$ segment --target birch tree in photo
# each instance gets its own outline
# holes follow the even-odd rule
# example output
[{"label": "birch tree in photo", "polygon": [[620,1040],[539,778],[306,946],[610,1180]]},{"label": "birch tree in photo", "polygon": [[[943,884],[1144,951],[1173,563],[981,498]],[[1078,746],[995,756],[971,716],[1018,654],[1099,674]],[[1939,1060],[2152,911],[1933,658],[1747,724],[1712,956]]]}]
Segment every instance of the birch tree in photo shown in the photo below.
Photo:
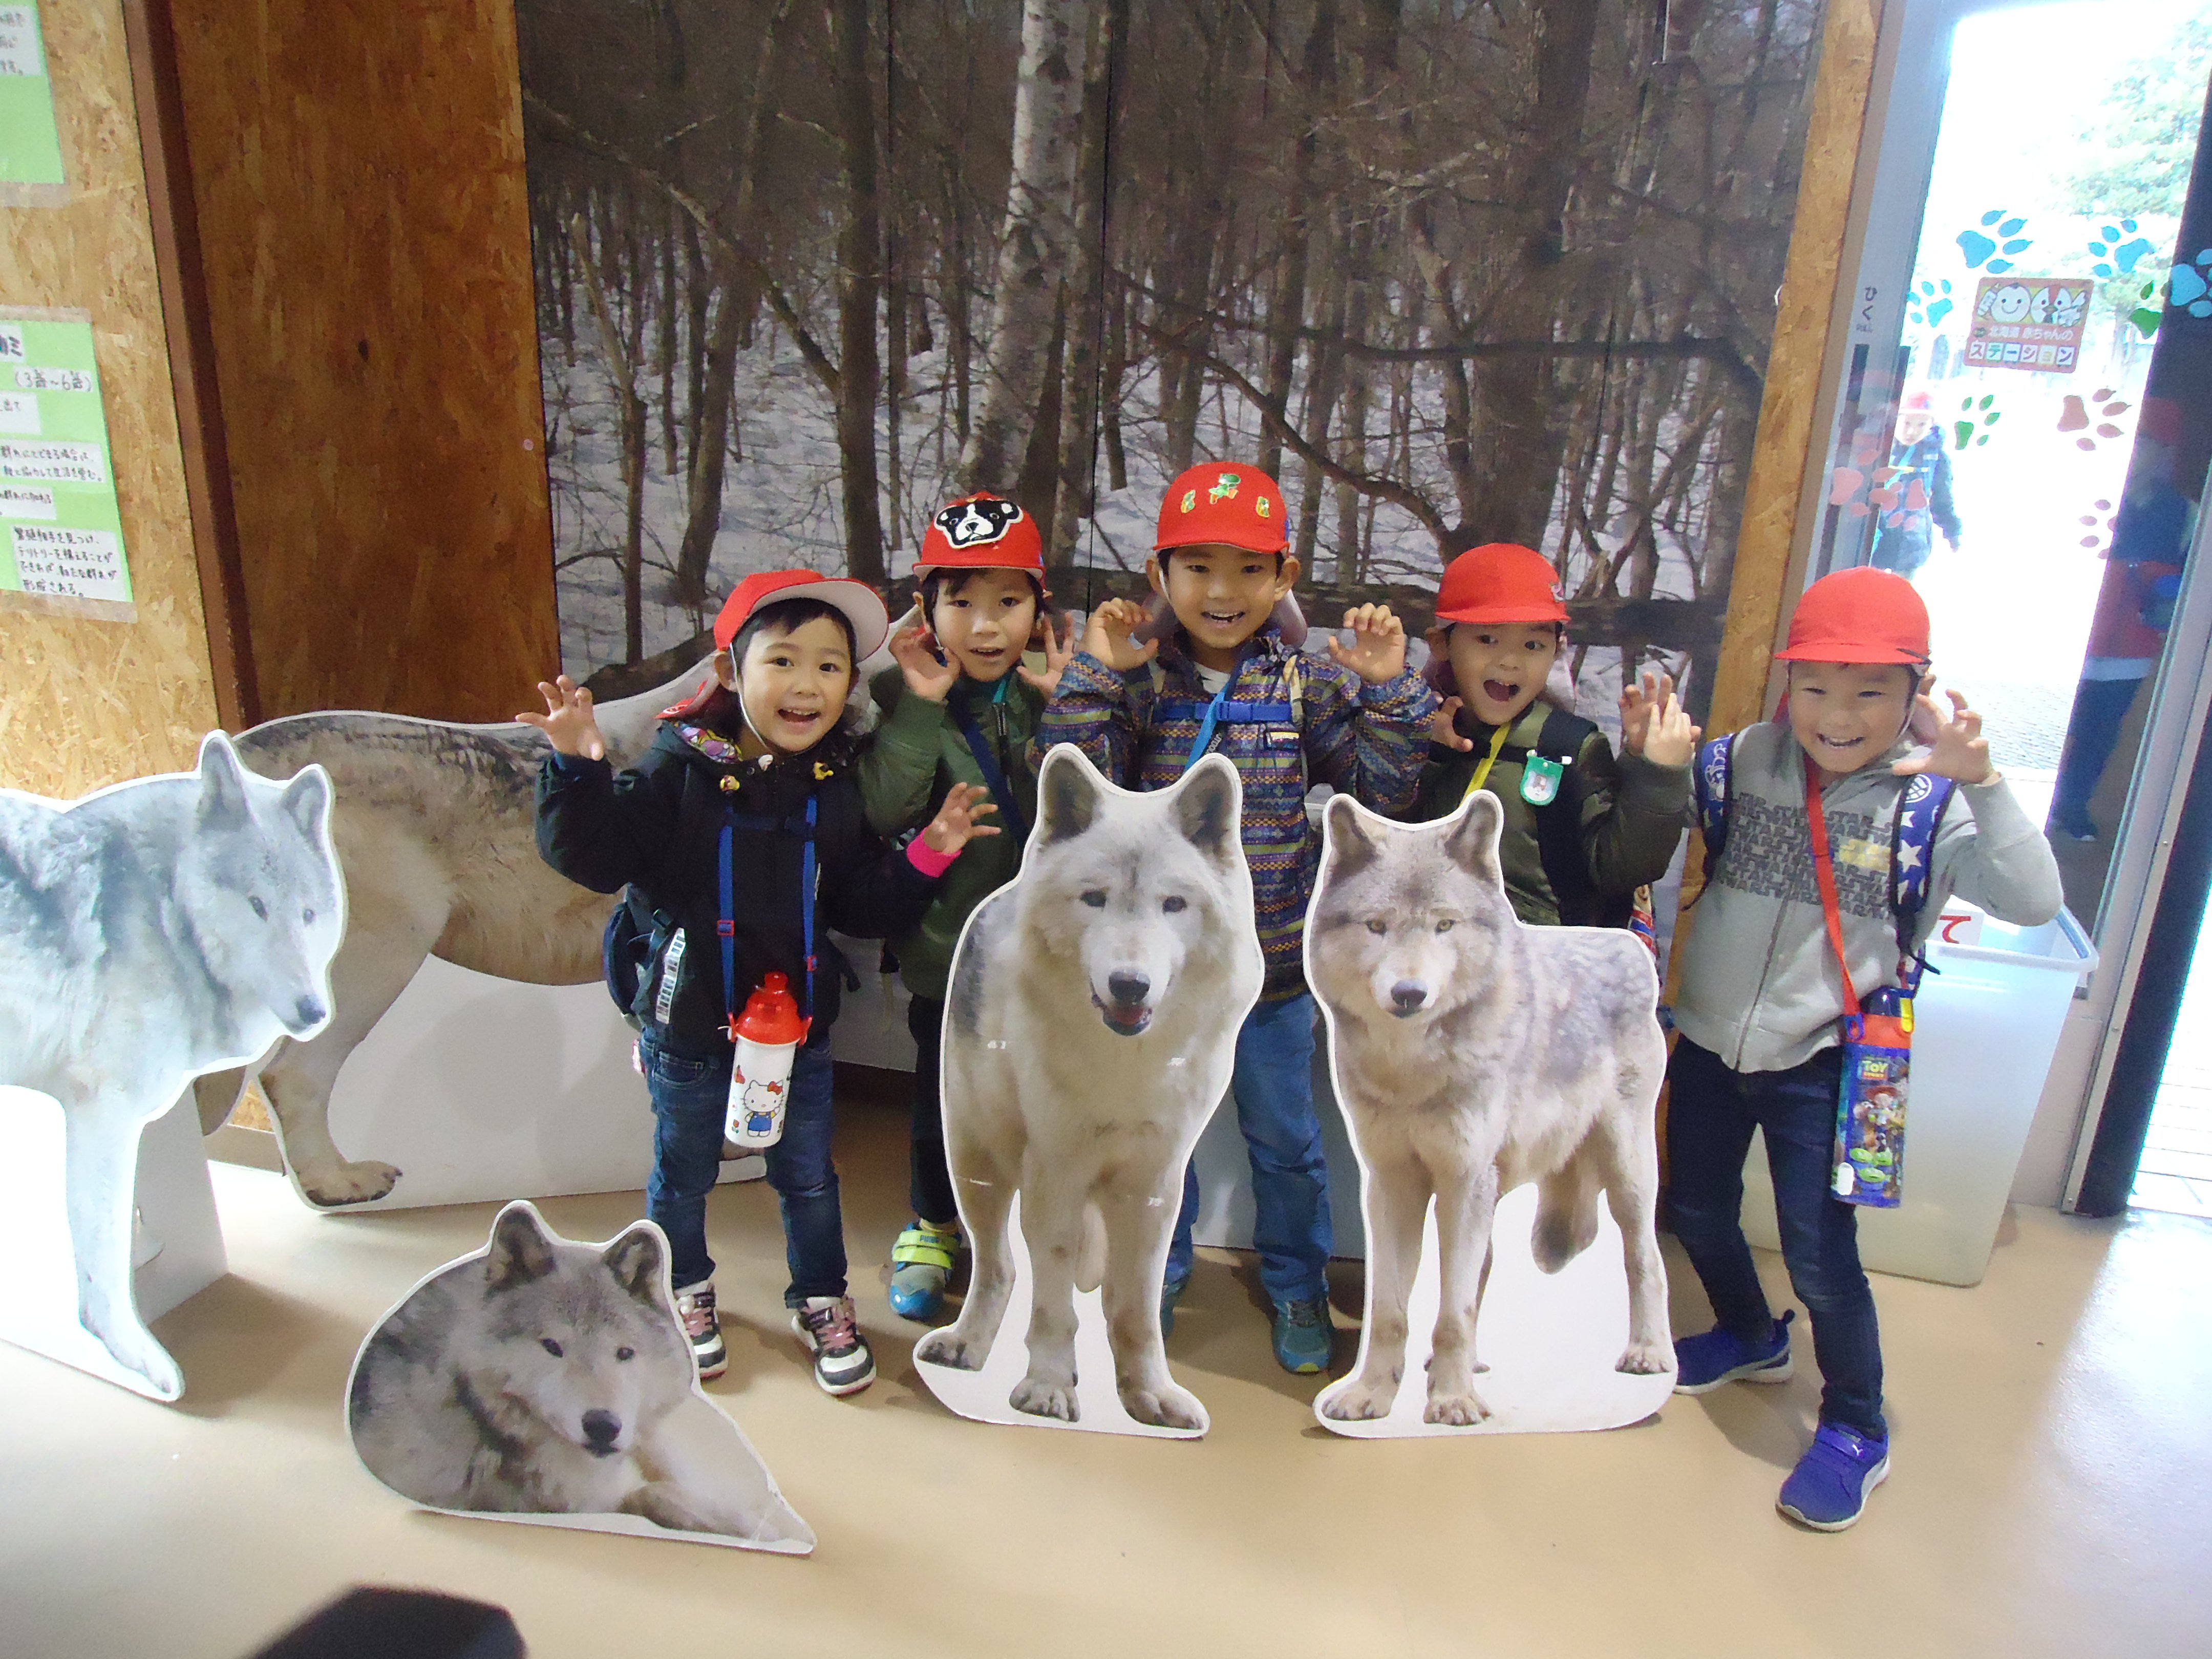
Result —
[{"label": "birch tree in photo", "polygon": [[1025,453],[1030,423],[1039,403],[1073,236],[1073,196],[1080,149],[1085,59],[1094,0],[1024,0],[1011,149],[1012,167],[991,309],[991,331],[982,367],[981,402],[962,451],[958,471],[962,489],[1005,489]]}]

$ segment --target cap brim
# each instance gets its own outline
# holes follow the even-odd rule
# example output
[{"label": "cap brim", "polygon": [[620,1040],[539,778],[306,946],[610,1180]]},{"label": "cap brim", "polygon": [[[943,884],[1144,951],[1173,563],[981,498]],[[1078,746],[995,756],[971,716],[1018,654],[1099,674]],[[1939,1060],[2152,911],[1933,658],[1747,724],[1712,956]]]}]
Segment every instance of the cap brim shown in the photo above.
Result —
[{"label": "cap brim", "polygon": [[1915,654],[1893,644],[1831,638],[1803,641],[1773,653],[1772,660],[1822,662],[1870,665],[1902,665],[1924,668],[1931,659],[1925,654]]},{"label": "cap brim", "polygon": [[816,599],[841,611],[851,624],[854,636],[855,665],[876,653],[883,646],[890,631],[890,617],[884,600],[867,585],[852,578],[825,578],[818,581],[793,585],[764,597],[755,609],[800,599]]},{"label": "cap brim", "polygon": [[1436,613],[1436,621],[1446,624],[1475,623],[1537,625],[1547,623],[1565,623],[1571,619],[1563,605],[1554,605],[1541,610],[1535,606],[1507,605],[1499,606],[1474,606],[1447,612],[1440,611]]}]

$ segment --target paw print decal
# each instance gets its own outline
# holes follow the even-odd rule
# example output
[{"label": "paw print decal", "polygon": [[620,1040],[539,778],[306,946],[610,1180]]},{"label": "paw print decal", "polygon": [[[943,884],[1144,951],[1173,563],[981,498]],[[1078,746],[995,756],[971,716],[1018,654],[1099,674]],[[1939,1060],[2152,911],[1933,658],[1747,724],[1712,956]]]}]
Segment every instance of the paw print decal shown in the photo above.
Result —
[{"label": "paw print decal", "polygon": [[1952,422],[1955,449],[1961,452],[1971,447],[1986,446],[1990,435],[1990,429],[2002,416],[1993,393],[1985,393],[1978,398],[1969,395],[1961,404],[1961,417]]},{"label": "paw print decal", "polygon": [[2167,304],[2197,319],[2212,318],[2212,247],[2199,251],[2194,259],[2185,264],[2176,264],[2168,275]]},{"label": "paw print decal", "polygon": [[1908,289],[1907,303],[1911,322],[1933,329],[1938,327],[1954,307],[1954,286],[1949,280],[1935,281],[1923,280]]},{"label": "paw print decal", "polygon": [[2125,429],[2115,423],[2132,405],[2118,397],[2115,389],[2107,387],[2094,391],[2087,400],[2076,394],[2067,394],[2063,400],[2061,415],[2056,428],[2062,433],[2087,432],[2093,423],[2089,405],[2096,405],[2096,422],[2093,435],[2084,435],[2075,440],[2077,448],[2092,453],[2099,447],[2098,439],[2109,441],[2123,437]]},{"label": "paw print decal", "polygon": [[[2155,243],[2136,234],[2138,223],[2132,218],[2100,228],[2099,235],[2087,243],[2087,252],[2097,261],[2092,267],[2093,274],[2103,279],[2130,275],[2145,255],[2156,252]],[[2133,238],[2124,242],[2123,236]]]},{"label": "paw print decal", "polygon": [[[2014,257],[2033,245],[2033,239],[2019,235],[2027,222],[2023,216],[2009,216],[2001,208],[1984,213],[1979,222],[1981,228],[1964,231],[1955,238],[1969,269],[1983,269],[1992,274],[2002,274],[2014,268]],[[1984,234],[1994,228],[1994,234]]]}]

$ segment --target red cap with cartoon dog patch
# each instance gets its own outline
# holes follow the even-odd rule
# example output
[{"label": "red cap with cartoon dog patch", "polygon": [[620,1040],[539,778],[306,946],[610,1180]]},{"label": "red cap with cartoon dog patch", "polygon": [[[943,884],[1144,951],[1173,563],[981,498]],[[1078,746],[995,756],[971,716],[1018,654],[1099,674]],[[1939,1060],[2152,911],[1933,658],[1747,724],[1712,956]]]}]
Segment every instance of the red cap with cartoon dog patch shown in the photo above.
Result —
[{"label": "red cap with cartoon dog patch", "polygon": [[1280,553],[1288,546],[1284,499],[1276,481],[1256,467],[1242,464],[1213,462],[1188,468],[1170,485],[1160,508],[1154,551],[1200,545],[1225,545],[1252,552]]},{"label": "red cap with cartoon dog patch", "polygon": [[1042,575],[1044,568],[1042,538],[1035,520],[1017,503],[987,491],[956,500],[932,517],[914,570],[917,577],[939,568],[1012,568]]}]

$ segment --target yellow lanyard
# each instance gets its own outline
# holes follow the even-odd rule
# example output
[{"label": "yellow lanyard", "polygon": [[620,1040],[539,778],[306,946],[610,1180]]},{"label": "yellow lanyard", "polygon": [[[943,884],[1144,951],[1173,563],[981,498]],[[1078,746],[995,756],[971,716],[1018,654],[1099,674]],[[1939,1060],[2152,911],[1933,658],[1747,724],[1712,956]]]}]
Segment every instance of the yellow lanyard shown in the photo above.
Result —
[{"label": "yellow lanyard", "polygon": [[1462,800],[1462,805],[1483,787],[1492,767],[1501,753],[1509,735],[1510,726],[1509,723],[1499,726],[1494,734],[1486,754],[1478,765]]}]

